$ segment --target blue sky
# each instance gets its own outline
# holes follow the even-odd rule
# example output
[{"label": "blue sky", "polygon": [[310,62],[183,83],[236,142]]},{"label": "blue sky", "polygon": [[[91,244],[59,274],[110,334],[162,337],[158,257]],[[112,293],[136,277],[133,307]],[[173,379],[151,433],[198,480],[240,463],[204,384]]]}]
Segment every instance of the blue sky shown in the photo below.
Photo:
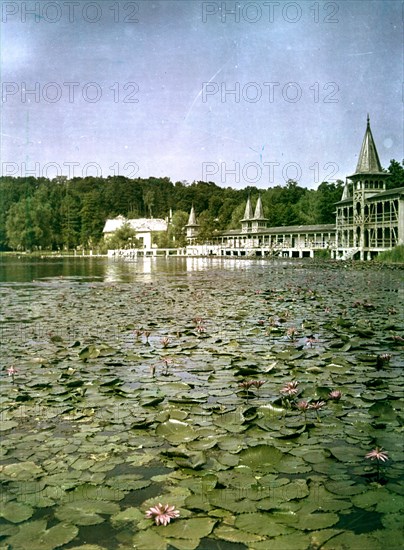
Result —
[{"label": "blue sky", "polygon": [[401,1],[349,1],[327,2],[301,1],[202,2],[194,0],[170,1],[41,1],[2,1],[1,46],[2,113],[1,136],[2,174],[55,176],[57,172],[67,175],[121,174],[132,177],[167,176],[173,181],[211,180],[219,185],[241,188],[251,184],[263,189],[284,182],[289,177],[299,180],[300,185],[314,189],[325,179],[343,179],[354,171],[369,111],[372,129],[383,167],[388,167],[390,159],[403,159],[404,76],[403,25],[403,5]]}]

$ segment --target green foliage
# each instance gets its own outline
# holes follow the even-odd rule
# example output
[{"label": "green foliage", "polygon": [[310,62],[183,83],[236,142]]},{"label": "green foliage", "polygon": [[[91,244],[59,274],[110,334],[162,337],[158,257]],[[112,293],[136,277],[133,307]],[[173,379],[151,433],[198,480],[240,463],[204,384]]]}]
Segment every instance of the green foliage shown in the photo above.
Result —
[{"label": "green foliage", "polygon": [[11,206],[8,212],[6,224],[6,233],[8,242],[10,247],[15,250],[29,250],[50,248],[52,240],[51,230],[52,226],[52,210],[49,203],[42,203],[42,199],[40,189],[33,197],[23,198]]},{"label": "green foliage", "polygon": [[183,211],[176,211],[173,215],[171,222],[168,226],[166,233],[158,233],[154,236],[153,241],[159,248],[174,248],[186,246],[186,231],[185,226],[187,223],[189,214]]},{"label": "green foliage", "polygon": [[210,242],[214,234],[217,229],[217,223],[215,219],[211,213],[207,209],[200,214],[198,219],[199,227],[200,225],[197,240],[199,244]]},{"label": "green foliage", "polygon": [[[110,176],[106,178],[91,177],[67,179],[24,178],[0,177],[0,250],[50,248],[55,250],[94,246],[103,242],[102,230],[106,220],[121,215],[128,219],[142,217],[166,218],[173,209],[173,223],[165,235],[157,234],[154,238],[159,247],[185,246],[185,228],[190,210],[193,204],[200,224],[200,240],[209,240],[215,230],[238,229],[244,213],[246,201],[249,195],[254,206],[260,192],[269,227],[279,226],[335,223],[335,203],[341,199],[343,188],[342,181],[321,183],[317,190],[306,189],[293,180],[261,191],[254,187],[242,189],[222,188],[212,182],[171,182],[169,178],[130,179],[122,176]],[[404,163],[392,160],[388,170],[391,176],[387,181],[387,188],[404,186]]]},{"label": "green foliage", "polygon": [[381,253],[377,256],[376,261],[380,262],[391,263],[404,263],[404,245],[399,245],[389,250]]},{"label": "green foliage", "polygon": [[140,248],[140,241],[136,237],[136,232],[127,221],[122,226],[115,231],[106,243],[109,249]]},{"label": "green foliage", "polygon": [[386,189],[392,189],[404,186],[404,160],[402,160],[401,165],[397,160],[392,159],[389,166],[388,171],[391,175],[386,182]]}]

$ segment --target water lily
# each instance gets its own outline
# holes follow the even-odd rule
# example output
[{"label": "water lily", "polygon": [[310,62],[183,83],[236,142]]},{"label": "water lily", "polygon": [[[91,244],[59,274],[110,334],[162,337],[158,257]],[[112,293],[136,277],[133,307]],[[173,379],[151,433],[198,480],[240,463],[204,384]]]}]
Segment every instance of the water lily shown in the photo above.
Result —
[{"label": "water lily", "polygon": [[296,327],[290,327],[289,329],[288,327],[286,334],[288,339],[289,339],[292,341],[296,340],[298,333],[298,331]]},{"label": "water lily", "polygon": [[300,410],[304,412],[309,408],[309,403],[305,400],[300,400],[296,405],[296,407]]},{"label": "water lily", "polygon": [[288,396],[293,396],[297,394],[298,392],[298,383],[295,381],[293,381],[288,383],[279,391],[284,394]]},{"label": "water lily", "polygon": [[377,447],[365,455],[365,458],[384,462],[388,460],[389,460],[388,453],[387,451],[383,451],[382,448]]},{"label": "water lily", "polygon": [[379,354],[377,357],[377,367],[380,368],[384,366],[386,364],[390,362],[392,356],[388,353],[382,353],[384,354]]},{"label": "water lily", "polygon": [[152,507],[146,512],[145,517],[148,519],[154,519],[156,525],[162,525],[166,526],[171,521],[169,520],[174,519],[180,516],[180,512],[174,508],[176,506],[171,506],[167,504],[163,505],[160,503],[157,505]]},{"label": "water lily", "polygon": [[259,390],[261,386],[265,384],[265,381],[263,380],[252,380],[252,384],[250,384],[254,386],[258,389],[256,390]]},{"label": "water lily", "polygon": [[169,357],[163,357],[163,361],[165,369],[163,373],[164,376],[168,376],[168,372],[169,366],[173,364],[173,359]]},{"label": "water lily", "polygon": [[163,348],[167,348],[170,343],[170,339],[167,337],[163,337],[161,340],[161,344]]},{"label": "water lily", "polygon": [[18,370],[13,367],[15,366],[12,366],[7,369],[8,376],[11,376],[12,380],[13,385],[14,383],[14,377],[17,371]]},{"label": "water lily", "polygon": [[388,453],[387,451],[383,451],[382,447],[376,447],[376,448],[366,454],[365,459],[376,460],[376,469],[377,481],[380,481],[380,464],[388,461],[389,460]]},{"label": "water lily", "polygon": [[317,341],[318,343],[318,339],[317,339],[313,336],[308,336],[310,337],[306,337],[306,346],[312,348]]},{"label": "water lily", "polygon": [[296,402],[296,407],[302,412],[303,412],[305,419],[306,422],[307,420],[306,413],[309,408],[309,404],[308,401],[304,400],[302,400],[297,403]]},{"label": "water lily", "polygon": [[338,390],[334,390],[330,392],[328,396],[330,400],[338,401],[340,400],[342,396],[342,392]]},{"label": "water lily", "polygon": [[325,401],[319,401],[321,400],[317,401],[312,403],[310,403],[309,408],[315,410],[316,412],[317,418],[320,422],[319,411],[325,405],[326,405]]},{"label": "water lily", "polygon": [[249,396],[249,390],[251,387],[256,385],[256,381],[254,380],[243,380],[243,381],[239,383],[239,387],[240,387],[246,390],[247,394],[247,399]]}]

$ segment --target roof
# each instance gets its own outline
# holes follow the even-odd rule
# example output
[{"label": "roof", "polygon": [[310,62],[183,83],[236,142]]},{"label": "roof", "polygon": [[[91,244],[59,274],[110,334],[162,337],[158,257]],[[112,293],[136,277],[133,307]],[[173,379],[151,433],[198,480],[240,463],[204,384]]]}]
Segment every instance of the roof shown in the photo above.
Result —
[{"label": "roof", "polygon": [[257,201],[253,219],[256,220],[265,220],[268,219],[264,217],[263,208],[261,198],[261,196],[259,196]]},{"label": "roof", "polygon": [[382,191],[380,192],[367,198],[367,200],[377,200],[380,198],[388,197],[392,195],[394,196],[395,195],[399,196],[404,194],[404,187],[399,187],[401,188],[388,189],[390,190]]},{"label": "roof", "polygon": [[[369,201],[375,201],[380,199],[381,198],[385,198],[396,195],[399,196],[404,194],[404,187],[399,187],[401,188],[396,188],[377,192],[377,189],[376,191],[373,195],[366,197],[366,202]],[[344,199],[335,203],[336,205],[347,204],[352,204],[353,200],[352,196],[351,198]]]},{"label": "roof", "polygon": [[367,125],[364,138],[362,144],[355,173],[352,175],[369,174],[380,174],[387,175],[382,169],[376,147],[370,127],[369,114],[367,120]]},{"label": "roof", "polygon": [[190,212],[189,219],[187,225],[189,227],[198,225],[196,219],[195,210],[194,212],[194,207],[193,204]]},{"label": "roof", "polygon": [[247,201],[243,218],[241,221],[247,221],[252,219],[253,218],[253,214],[250,197],[248,197]]},{"label": "roof", "polygon": [[103,229],[103,233],[111,233],[115,231],[121,227],[125,222],[129,223],[131,228],[138,232],[161,231],[167,231],[167,223],[165,220],[156,218],[142,218],[126,220],[123,216],[118,216],[117,218],[111,219],[107,219]]},{"label": "roof", "polygon": [[[251,234],[256,235],[276,234],[295,233],[303,233],[326,232],[335,232],[336,228],[335,224],[322,224],[318,225],[306,225],[284,226],[273,227],[251,232]],[[230,236],[239,235],[244,237],[247,235],[240,230],[229,230],[217,232],[214,236],[223,236],[227,235]]]}]

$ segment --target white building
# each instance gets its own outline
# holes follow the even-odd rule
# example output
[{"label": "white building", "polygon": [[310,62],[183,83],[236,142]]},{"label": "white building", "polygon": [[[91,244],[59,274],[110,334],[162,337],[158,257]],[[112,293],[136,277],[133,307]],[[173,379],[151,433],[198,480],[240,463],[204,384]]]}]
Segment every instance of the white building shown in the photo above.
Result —
[{"label": "white building", "polygon": [[107,242],[112,236],[115,231],[120,228],[127,222],[136,233],[136,237],[141,243],[141,248],[150,249],[153,247],[152,242],[152,234],[158,232],[166,232],[168,227],[167,220],[155,218],[150,218],[127,219],[122,216],[112,219],[107,219],[103,230],[104,240]]}]

